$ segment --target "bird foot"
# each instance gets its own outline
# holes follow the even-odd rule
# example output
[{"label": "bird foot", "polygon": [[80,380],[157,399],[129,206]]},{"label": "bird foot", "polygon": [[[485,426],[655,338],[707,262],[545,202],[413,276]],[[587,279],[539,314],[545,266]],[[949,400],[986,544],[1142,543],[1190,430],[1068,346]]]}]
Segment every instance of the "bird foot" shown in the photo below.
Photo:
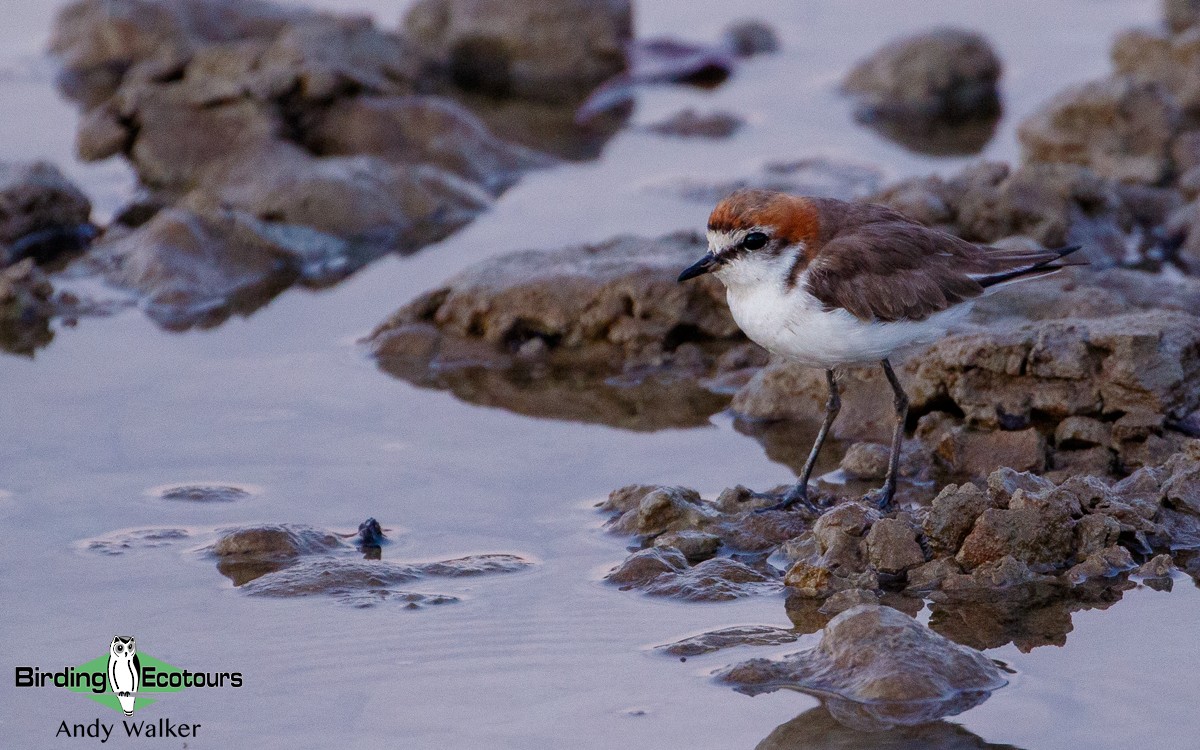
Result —
[{"label": "bird foot", "polygon": [[892,509],[894,490],[890,490],[886,487],[869,492],[864,496],[863,500],[868,503],[875,505],[880,510],[886,512]]},{"label": "bird foot", "polygon": [[808,498],[807,487],[796,485],[782,493],[764,492],[752,492],[749,499],[761,500],[766,499],[779,499],[775,504],[755,510],[755,513],[764,513],[774,511],[787,510],[798,504],[810,512],[819,513],[817,506]]}]

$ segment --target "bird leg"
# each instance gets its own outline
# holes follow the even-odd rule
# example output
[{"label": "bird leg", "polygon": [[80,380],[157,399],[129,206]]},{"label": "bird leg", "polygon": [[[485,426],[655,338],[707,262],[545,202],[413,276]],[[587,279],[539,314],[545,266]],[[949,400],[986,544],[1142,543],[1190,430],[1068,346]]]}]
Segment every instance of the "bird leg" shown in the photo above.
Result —
[{"label": "bird leg", "polygon": [[884,372],[893,391],[896,420],[891,447],[888,469],[883,487],[868,495],[868,499],[875,501],[882,511],[890,507],[895,492],[899,470],[899,460],[905,430],[908,408],[908,399],[888,359],[884,358],[881,362]]},{"label": "bird leg", "polygon": [[826,369],[826,376],[829,394],[824,419],[797,483],[784,494],[782,500],[775,505],[761,510],[765,511],[786,509],[799,502],[811,509],[815,510],[808,499],[808,483],[821,449],[830,429],[840,410],[841,403],[839,389],[832,369]]}]

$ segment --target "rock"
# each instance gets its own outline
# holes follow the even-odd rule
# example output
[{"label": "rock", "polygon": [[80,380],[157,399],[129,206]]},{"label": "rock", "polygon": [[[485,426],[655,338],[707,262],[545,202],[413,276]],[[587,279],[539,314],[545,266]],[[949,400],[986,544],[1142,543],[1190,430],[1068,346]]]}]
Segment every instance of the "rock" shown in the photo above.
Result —
[{"label": "rock", "polygon": [[[653,241],[625,236],[597,246],[581,246],[558,251],[529,251],[495,258],[476,265],[405,306],[377,328],[368,339],[377,358],[393,372],[440,372],[463,367],[506,369],[534,364],[584,374],[595,373],[600,382],[622,372],[632,376],[624,382],[639,383],[644,375],[676,368],[695,376],[713,372],[717,351],[744,341],[728,311],[718,282],[682,286],[675,281],[680,269],[704,253],[706,245],[696,235],[680,234]],[[431,338],[415,352],[410,342],[414,329]],[[525,347],[535,338],[543,343],[524,356]]]},{"label": "rock", "polygon": [[669,644],[659,646],[655,649],[672,656],[683,657],[691,657],[739,646],[770,646],[786,644],[796,641],[800,634],[793,630],[763,625],[751,625],[725,628],[700,634]]},{"label": "rock", "polygon": [[934,602],[1003,602],[1011,606],[1026,606],[1033,602],[1042,602],[1063,594],[1062,583],[1056,577],[1035,572],[1025,562],[1006,554],[982,564],[968,573],[947,575],[941,582],[941,586],[929,595]]},{"label": "rock", "polygon": [[624,588],[645,587],[649,585],[660,576],[676,574],[687,569],[688,565],[686,558],[679,550],[671,547],[656,547],[641,550],[628,557],[623,563],[606,575],[605,580],[620,585]]},{"label": "rock", "polygon": [[1130,553],[1124,546],[1111,546],[1091,554],[1081,562],[1069,569],[1064,575],[1071,583],[1077,585],[1095,578],[1108,578],[1133,568],[1135,564]]},{"label": "rock", "polygon": [[883,518],[873,524],[866,538],[869,562],[875,569],[886,574],[899,574],[926,562],[926,557],[919,542],[917,530],[908,523],[897,518]]},{"label": "rock", "polygon": [[879,596],[874,590],[858,589],[847,589],[831,595],[819,608],[819,613],[834,616],[859,605],[876,605],[879,601]]},{"label": "rock", "polygon": [[1000,466],[1006,466],[1018,471],[1042,471],[1046,465],[1046,443],[1041,434],[1035,429],[1016,430],[978,431],[956,426],[940,432],[934,440],[925,440],[935,455],[949,471],[957,475],[980,478],[985,477]]},{"label": "rock", "polygon": [[1001,72],[1001,64],[997,55],[985,39],[977,33],[953,28],[939,28],[892,42],[853,68],[842,83],[843,89],[859,98],[860,115],[867,119],[882,117],[895,118],[916,117],[921,118],[962,119],[995,113],[1000,106],[997,85]]},{"label": "rock", "polygon": [[716,512],[700,502],[698,494],[689,489],[677,487],[659,487],[642,496],[637,506],[611,520],[607,526],[609,530],[617,533],[655,536],[669,532],[692,530],[711,524],[716,520]]},{"label": "rock", "polygon": [[240,167],[215,191],[221,202],[249,213],[260,219],[305,226],[336,236],[410,250],[442,238],[466,224],[492,203],[489,195],[477,186],[432,166],[393,166],[371,156],[300,158],[291,163],[277,161]]},{"label": "rock", "polygon": [[253,557],[273,559],[282,559],[333,551],[346,546],[333,534],[304,525],[281,524],[269,524],[222,531],[211,552],[218,557]]},{"label": "rock", "polygon": [[881,479],[885,477],[889,466],[890,450],[888,446],[876,443],[859,443],[851,444],[842,459],[840,467],[851,479]]},{"label": "rock", "polygon": [[1128,77],[1116,77],[1073,87],[1058,94],[1041,109],[1021,123],[1018,132],[1025,160],[1032,162],[1056,162],[1088,166],[1101,175],[1121,181],[1155,184],[1167,177],[1171,171],[1170,150],[1171,142],[1180,129],[1182,112],[1175,98],[1160,83],[1139,81]]},{"label": "rock", "polygon": [[705,115],[699,114],[696,110],[689,108],[678,112],[666,119],[647,126],[648,131],[663,135],[690,138],[704,138],[715,139],[726,138],[737,132],[746,122],[740,117],[727,112],[716,112]]},{"label": "rock", "polygon": [[476,115],[450,99],[433,96],[404,96],[400,97],[359,97],[341,100],[322,114],[307,134],[307,142],[317,154],[346,156],[361,154],[378,157],[392,164],[427,164],[457,175],[496,194],[513,185],[523,172],[552,165],[552,158],[503,141],[493,135]]},{"label": "rock", "polygon": [[90,552],[111,556],[127,554],[134,551],[159,548],[180,543],[191,538],[191,534],[186,529],[174,528],[146,528],[143,529],[124,530],[86,540],[80,543],[82,548]]},{"label": "rock", "polygon": [[716,535],[699,531],[683,530],[684,531],[668,532],[656,537],[654,543],[654,547],[671,547],[682,552],[689,563],[694,564],[715,556],[721,545],[721,538]]},{"label": "rock", "polygon": [[944,581],[963,572],[961,566],[951,557],[938,557],[922,565],[913,568],[908,571],[905,593],[910,595],[923,596],[940,588]]},{"label": "rock", "polygon": [[[776,357],[736,393],[730,407],[739,416],[754,420],[789,420],[819,424],[823,417],[828,391],[824,373],[818,368],[805,367]],[[890,388],[880,368],[849,368],[839,373],[842,409],[830,432],[831,436],[838,439],[889,442],[894,428],[894,413]]]},{"label": "rock", "polygon": [[1172,94],[1182,109],[1191,114],[1200,109],[1200,77],[1194,71],[1200,60],[1200,36],[1193,30],[1177,35],[1146,29],[1131,29],[1118,35],[1112,47],[1112,57],[1117,72],[1139,82],[1162,85]]},{"label": "rock", "polygon": [[676,548],[648,548],[633,554],[607,575],[605,580],[620,585],[623,590],[638,588],[651,595],[671,597],[691,601],[724,601],[778,590],[778,584],[773,578],[742,563],[728,558],[714,558],[689,568],[686,558]]},{"label": "rock", "polygon": [[370,606],[378,601],[397,600],[411,607],[458,601],[455,597],[438,594],[421,594],[393,589],[396,585],[410,583],[426,577],[455,577],[516,572],[528,568],[532,563],[514,555],[479,555],[453,560],[421,564],[323,557],[302,560],[281,570],[269,573],[244,584],[243,589],[248,595],[272,597],[330,596],[356,606]]},{"label": "rock", "polygon": [[868,531],[880,518],[879,511],[857,502],[845,502],[823,513],[813,525],[812,532],[817,544],[817,551],[823,561],[831,570],[845,572],[859,572],[865,569],[867,558],[867,547],[865,539]]},{"label": "rock", "polygon": [[1156,578],[1169,577],[1174,570],[1174,564],[1172,558],[1167,554],[1160,554],[1142,564],[1134,571],[1134,575],[1147,578]]},{"label": "rock", "polygon": [[27,163],[0,162],[0,268],[30,256],[39,261],[51,259],[63,251],[78,249],[94,236],[95,230],[89,221],[91,205],[86,196],[53,165],[43,161]]},{"label": "rock", "polygon": [[549,3],[490,0],[421,0],[408,11],[403,24],[405,32],[429,63],[446,71],[459,87],[494,94],[556,102],[579,100],[600,83],[626,68],[625,46],[632,39],[632,8],[628,0],[589,2],[585,0],[555,0]]},{"label": "rock", "polygon": [[771,190],[809,196],[830,197],[845,200],[861,199],[878,191],[883,183],[883,174],[872,166],[820,157],[795,160],[768,162],[752,175],[731,180],[725,175],[709,178],[693,176],[675,177],[650,185],[650,190],[681,199],[712,206],[736,190],[747,188]]},{"label": "rock", "polygon": [[992,661],[978,651],[952,643],[901,612],[878,605],[861,605],[841,613],[828,624],[817,647],[778,661],[755,659],[728,668],[719,673],[717,678],[741,691],[755,694],[787,687],[810,692],[822,699],[838,722],[861,729],[883,730],[896,726],[911,726],[961,712],[984,701],[992,691],[1008,683]]},{"label": "rock", "polygon": [[1054,489],[1056,484],[1029,472],[1018,472],[1008,467],[1002,467],[991,473],[987,478],[988,495],[992,503],[997,507],[1007,507],[1009,497],[1019,489],[1029,494],[1040,494]]},{"label": "rock", "polygon": [[40,347],[47,345],[53,339],[54,333],[50,327],[51,318],[60,311],[55,299],[53,286],[44,272],[37,267],[31,257],[6,268],[0,267],[0,349],[16,354],[31,355]]},{"label": "rock", "polygon": [[764,21],[752,19],[746,19],[731,23],[724,31],[725,44],[738,56],[745,57],[772,53],[778,51],[780,46],[778,35],[774,28]]},{"label": "rock", "polygon": [[1059,420],[1070,416],[1113,417],[1133,411],[1182,416],[1200,404],[1199,371],[1200,319],[1184,313],[1155,311],[1095,319],[1067,319],[1031,323],[1013,330],[968,333],[944,337],[915,361],[917,373],[907,381],[912,411],[949,397],[970,423],[989,428],[1004,426],[1011,428],[1028,424],[1034,412]]},{"label": "rock", "polygon": [[1115,519],[1105,514],[1088,514],[1081,518],[1075,526],[1076,548],[1076,556],[1081,559],[1085,559],[1094,554],[1099,553],[1117,543],[1121,530],[1121,524]]},{"label": "rock", "polygon": [[993,502],[984,492],[970,483],[961,485],[948,485],[935,497],[923,522],[923,529],[932,551],[938,555],[952,555],[957,552],[979,516],[988,508],[995,507]]},{"label": "rock", "polygon": [[1112,441],[1112,426],[1092,418],[1072,416],[1068,417],[1058,424],[1055,430],[1055,444],[1058,449],[1085,448],[1096,446],[1109,446]]},{"label": "rock", "polygon": [[[1097,267],[1109,266],[1129,256],[1129,234],[1137,224],[1136,217],[1115,183],[1082,166],[1062,163],[1028,163],[1014,170],[1003,163],[981,162],[946,180],[936,176],[903,180],[869,199],[889,205],[926,224],[947,230],[968,240],[990,244],[1015,235],[1027,236],[1046,248],[1080,243],[1088,260]],[[1012,296],[1023,296],[1033,284],[1024,284]]]},{"label": "rock", "polygon": [[1166,0],[1162,3],[1164,19],[1172,32],[1181,32],[1200,22],[1200,3],[1195,0]]},{"label": "rock", "polygon": [[318,268],[345,256],[346,247],[340,240],[298,227],[270,226],[240,212],[226,210],[213,213],[199,212],[183,208],[162,209],[141,228],[105,241],[95,249],[110,283],[137,291],[147,298],[147,312],[162,325],[172,329],[221,321],[232,312],[255,309],[314,267]]},{"label": "rock", "polygon": [[177,500],[200,503],[241,501],[250,497],[252,493],[246,489],[236,486],[214,485],[193,485],[189,484],[166,487],[156,494],[164,500]]},{"label": "rock", "polygon": [[1073,531],[1074,523],[1069,516],[1047,513],[1034,508],[1004,509],[989,508],[982,513],[955,556],[958,562],[969,569],[1009,556],[1030,566],[1058,567],[1070,557],[1074,539]]}]

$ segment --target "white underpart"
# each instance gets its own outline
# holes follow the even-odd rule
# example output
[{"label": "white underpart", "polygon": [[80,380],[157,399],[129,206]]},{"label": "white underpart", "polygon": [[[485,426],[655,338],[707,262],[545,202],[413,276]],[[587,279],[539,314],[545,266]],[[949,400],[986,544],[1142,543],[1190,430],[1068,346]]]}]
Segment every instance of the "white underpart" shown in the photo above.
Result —
[{"label": "white underpart", "polygon": [[967,313],[970,303],[960,304],[922,321],[866,322],[842,309],[826,311],[822,303],[806,291],[807,269],[792,288],[787,288],[786,279],[797,253],[803,252],[803,245],[796,245],[780,256],[773,258],[759,258],[749,255],[733,260],[715,271],[727,288],[727,298],[734,320],[749,338],[773,353],[804,365],[829,369],[841,365],[874,363],[907,346],[935,341]]}]

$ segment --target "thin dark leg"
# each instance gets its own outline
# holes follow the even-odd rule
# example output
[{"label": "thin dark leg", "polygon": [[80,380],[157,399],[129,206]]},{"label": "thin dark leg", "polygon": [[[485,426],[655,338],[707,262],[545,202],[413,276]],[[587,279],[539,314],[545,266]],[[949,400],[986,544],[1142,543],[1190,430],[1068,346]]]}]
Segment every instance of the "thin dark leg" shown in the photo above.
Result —
[{"label": "thin dark leg", "polygon": [[826,375],[829,396],[826,405],[825,417],[797,483],[784,496],[781,502],[764,510],[774,510],[785,509],[798,502],[809,505],[807,494],[809,481],[824,442],[840,410],[840,394],[838,385],[835,379],[833,370],[827,368]]},{"label": "thin dark leg", "polygon": [[899,470],[898,466],[905,429],[908,409],[908,399],[887,358],[880,361],[894,395],[894,405],[896,420],[892,442],[888,469],[884,485],[875,496],[881,509],[887,509],[891,504],[895,492]]}]

